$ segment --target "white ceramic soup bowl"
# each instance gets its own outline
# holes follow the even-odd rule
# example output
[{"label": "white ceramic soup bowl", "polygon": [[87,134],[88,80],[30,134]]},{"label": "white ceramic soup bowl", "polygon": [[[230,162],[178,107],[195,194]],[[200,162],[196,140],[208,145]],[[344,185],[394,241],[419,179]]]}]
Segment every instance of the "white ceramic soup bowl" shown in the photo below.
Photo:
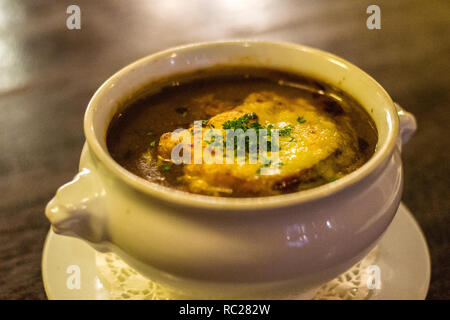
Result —
[{"label": "white ceramic soup bowl", "polygon": [[[45,209],[55,233],[78,237],[85,240],[98,250],[115,252],[138,271],[155,281],[196,298],[266,298],[298,296],[337,276],[359,261],[378,241],[391,222],[399,205],[403,182],[400,148],[416,128],[414,117],[395,105],[384,89],[372,78],[354,65],[332,54],[296,44],[253,41],[228,41],[189,45],[166,50],[143,58],[116,73],[99,88],[88,105],[84,123],[86,142],[80,161],[80,171],[72,181],[61,187]],[[266,67],[298,73],[325,81],[343,90],[358,100],[375,121],[379,137],[376,152],[370,160],[356,171],[334,182],[309,190],[279,196],[252,198],[224,198],[191,194],[154,184],[132,174],[115,162],[108,153],[105,138],[109,124],[118,108],[118,101],[155,79],[192,70],[207,68],[217,65],[241,65]]]}]

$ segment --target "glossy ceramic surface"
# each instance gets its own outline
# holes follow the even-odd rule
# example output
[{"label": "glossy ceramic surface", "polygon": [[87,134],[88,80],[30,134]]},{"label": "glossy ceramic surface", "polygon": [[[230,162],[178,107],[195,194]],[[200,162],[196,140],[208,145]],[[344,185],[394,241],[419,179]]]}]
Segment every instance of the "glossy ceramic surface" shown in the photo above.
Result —
[{"label": "glossy ceramic surface", "polygon": [[[368,299],[372,300],[391,299],[422,299],[426,298],[430,277],[430,258],[426,242],[418,224],[405,206],[401,204],[393,221],[373,252],[368,255],[359,263],[340,276],[327,283],[315,292],[314,299]],[[42,259],[42,275],[46,292],[49,299],[148,299],[174,299],[178,298],[154,282],[132,272],[121,261],[119,267],[125,267],[129,278],[124,280],[112,274],[112,270],[106,270],[99,259],[100,254],[83,241],[75,238],[58,235],[50,230],[45,243]],[[81,269],[80,289],[69,289],[66,284],[69,275],[66,271],[68,267],[75,264]],[[366,285],[369,274],[368,267],[374,265],[378,266],[380,271],[380,288],[369,289]],[[299,296],[291,296],[290,299],[299,299]],[[124,275],[123,271],[118,273]]]}]

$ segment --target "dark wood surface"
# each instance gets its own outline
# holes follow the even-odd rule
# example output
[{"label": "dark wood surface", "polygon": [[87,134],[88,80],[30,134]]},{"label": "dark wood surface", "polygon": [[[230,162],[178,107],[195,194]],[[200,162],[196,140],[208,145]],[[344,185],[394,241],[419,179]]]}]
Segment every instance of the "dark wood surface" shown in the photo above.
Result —
[{"label": "dark wood surface", "polygon": [[[45,299],[41,276],[41,255],[44,241],[49,225],[44,215],[44,207],[57,188],[75,174],[83,141],[82,120],[85,107],[97,87],[118,69],[141,57],[168,47],[192,42],[238,38],[281,40],[304,44],[330,51],[351,61],[369,73],[385,87],[394,99],[417,116],[419,131],[404,149],[405,185],[403,200],[417,218],[427,238],[432,256],[432,278],[428,298],[439,299],[450,298],[449,237],[449,140],[450,38],[447,33],[450,22],[450,1],[442,0],[424,1],[398,0],[374,1],[332,0],[328,1],[222,0],[189,1],[153,0],[102,0],[92,1],[2,0],[0,4],[0,285],[0,299]],[[381,8],[382,29],[369,31],[366,27],[366,7],[376,2]],[[70,31],[66,28],[66,9],[72,3],[81,7],[82,29]]]}]

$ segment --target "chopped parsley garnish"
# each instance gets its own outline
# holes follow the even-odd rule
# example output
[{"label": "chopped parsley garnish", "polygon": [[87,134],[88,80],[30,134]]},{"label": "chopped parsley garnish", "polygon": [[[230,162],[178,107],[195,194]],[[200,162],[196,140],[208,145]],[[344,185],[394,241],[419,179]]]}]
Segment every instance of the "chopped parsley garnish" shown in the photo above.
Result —
[{"label": "chopped parsley garnish", "polygon": [[205,143],[209,145],[215,142],[216,140],[214,136],[210,139],[212,140],[207,141],[206,139],[205,142]]},{"label": "chopped parsley garnish", "polygon": [[279,132],[279,136],[289,136],[293,128],[291,125],[287,127],[280,130]]},{"label": "chopped parsley garnish", "polygon": [[307,121],[301,116],[300,115],[297,119],[297,123],[298,122],[301,124],[305,123]]},{"label": "chopped parsley garnish", "polygon": [[258,128],[259,126],[263,127],[256,121],[256,122],[249,125],[250,120],[254,120],[258,118],[257,117],[256,113],[252,112],[253,113],[246,114],[243,116],[237,119],[231,120],[229,120],[224,123],[223,124],[222,128],[226,130],[230,129],[234,130],[241,129],[244,131],[249,130],[247,129],[252,128],[256,129],[255,124]]},{"label": "chopped parsley garnish", "polygon": [[151,142],[150,145],[151,147],[155,147],[156,145],[156,140],[155,140]]},{"label": "chopped parsley garnish", "polygon": [[[253,113],[244,114],[241,118],[226,121],[222,126],[222,129],[227,130],[231,130],[235,131],[241,129],[244,133],[250,129],[254,129],[256,132],[259,140],[259,130],[266,129],[258,122],[256,112],[251,112]],[[249,140],[246,137],[245,142],[245,149],[250,150]],[[236,139],[234,142],[234,150],[237,152],[238,147]],[[267,151],[270,151],[270,141],[268,141]],[[223,143],[226,145],[226,141],[224,139]],[[270,131],[269,134],[270,136]]]},{"label": "chopped parsley garnish", "polygon": [[166,165],[162,167],[163,172],[164,171],[168,171],[171,170],[171,166],[170,165]]},{"label": "chopped parsley garnish", "polygon": [[[271,166],[272,162],[270,159],[269,161],[259,167],[256,171],[257,174],[260,174],[262,168],[266,168]],[[279,168],[283,166],[285,164],[281,162],[277,162],[279,163],[276,163],[276,167]]]},{"label": "chopped parsley garnish", "polygon": [[[226,121],[222,126],[222,129],[227,130],[233,130],[235,131],[241,129],[244,133],[250,129],[254,129],[256,132],[259,140],[259,130],[267,130],[267,147],[266,149],[269,153],[271,150],[271,130],[275,128],[273,124],[269,124],[266,128],[257,121],[258,117],[255,112],[251,113],[245,114],[241,118]],[[278,130],[280,137],[290,136],[291,132],[294,127],[290,125],[286,127]],[[250,146],[246,140],[245,146],[248,151]],[[290,142],[294,141],[296,140],[292,138]],[[235,143],[235,150],[237,149],[236,142]],[[281,150],[281,147],[278,148]]]}]

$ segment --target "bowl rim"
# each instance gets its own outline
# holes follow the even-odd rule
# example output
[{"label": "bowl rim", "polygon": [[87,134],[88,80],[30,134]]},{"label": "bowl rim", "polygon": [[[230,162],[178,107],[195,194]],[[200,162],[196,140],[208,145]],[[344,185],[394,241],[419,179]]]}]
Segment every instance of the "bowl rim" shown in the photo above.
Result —
[{"label": "bowl rim", "polygon": [[[148,195],[174,204],[212,210],[251,211],[258,209],[270,209],[300,204],[329,196],[353,185],[369,175],[384,163],[392,153],[397,141],[399,126],[398,114],[393,101],[387,92],[378,82],[365,72],[346,60],[328,52],[302,45],[286,42],[258,40],[227,40],[219,41],[193,43],[169,48],[141,58],[117,71],[100,86],[90,100],[84,116],[84,132],[89,148],[106,168],[128,185]],[[115,80],[141,65],[180,50],[193,49],[200,49],[211,46],[247,46],[250,45],[270,45],[293,49],[314,54],[343,65],[352,70],[358,72],[376,87],[387,102],[390,124],[385,143],[379,147],[371,158],[359,168],[347,175],[335,181],[310,189],[292,193],[272,196],[241,198],[243,197],[221,197],[195,194],[160,185],[135,175],[119,165],[101,145],[97,139],[93,121],[97,103],[103,91],[108,89]]]}]

